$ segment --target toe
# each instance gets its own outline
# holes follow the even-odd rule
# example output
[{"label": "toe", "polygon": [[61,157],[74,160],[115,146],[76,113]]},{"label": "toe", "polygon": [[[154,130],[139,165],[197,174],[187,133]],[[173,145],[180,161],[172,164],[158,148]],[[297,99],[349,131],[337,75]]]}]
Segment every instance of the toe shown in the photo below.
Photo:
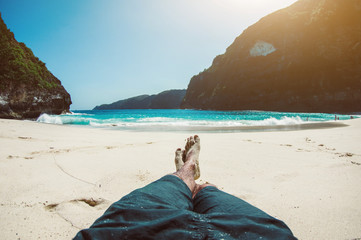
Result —
[{"label": "toe", "polygon": [[194,137],[192,135],[190,138],[190,142],[191,146],[194,145],[195,141],[194,142]]},{"label": "toe", "polygon": [[181,155],[182,153],[182,152],[181,148],[178,148],[175,153],[177,155]]},{"label": "toe", "polygon": [[190,138],[187,138],[186,141],[185,148],[186,152],[188,150],[190,146],[189,147],[190,143]]}]

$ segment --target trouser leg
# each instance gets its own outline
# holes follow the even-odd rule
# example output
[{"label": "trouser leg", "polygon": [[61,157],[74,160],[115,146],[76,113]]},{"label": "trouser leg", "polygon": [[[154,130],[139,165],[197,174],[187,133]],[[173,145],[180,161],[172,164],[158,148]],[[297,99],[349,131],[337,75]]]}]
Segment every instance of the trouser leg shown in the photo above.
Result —
[{"label": "trouser leg", "polygon": [[142,188],[135,190],[118,201],[112,204],[100,218],[96,220],[92,226],[79,232],[74,239],[166,239],[171,237],[175,239],[191,239],[192,227],[189,223],[193,221],[193,214],[192,193],[184,182],[176,176],[168,175]]},{"label": "trouser leg", "polygon": [[206,215],[211,229],[208,233],[212,234],[215,239],[219,237],[227,238],[244,239],[254,239],[260,237],[264,239],[295,239],[289,228],[281,221],[272,217],[259,209],[240,199],[224,192],[214,187],[209,186],[201,190],[195,197],[193,201],[194,207],[194,212]]},{"label": "trouser leg", "polygon": [[126,203],[130,205],[136,205],[137,207],[150,208],[158,208],[174,209],[193,210],[192,195],[191,191],[183,181],[179,178],[175,176],[171,175],[166,175],[160,179],[142,188],[136,190],[127,195],[120,200],[122,203]]}]

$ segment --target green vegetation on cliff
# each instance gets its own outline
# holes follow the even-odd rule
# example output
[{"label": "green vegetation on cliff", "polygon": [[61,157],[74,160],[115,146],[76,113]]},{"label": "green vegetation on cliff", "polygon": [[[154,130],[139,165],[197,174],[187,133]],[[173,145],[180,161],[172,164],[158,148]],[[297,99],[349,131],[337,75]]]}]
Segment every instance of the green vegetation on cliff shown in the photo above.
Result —
[{"label": "green vegetation on cliff", "polygon": [[2,19],[0,13],[0,88],[3,89],[7,87],[7,83],[11,81],[16,84],[20,84],[22,83],[36,85],[46,89],[57,87],[60,83],[55,80],[52,75],[47,69],[44,63],[34,56],[33,52],[23,43],[15,41],[14,35],[7,27]]},{"label": "green vegetation on cliff", "polygon": [[12,32],[7,27],[0,15],[0,118],[12,118],[21,119],[28,118],[32,119],[36,118],[43,113],[58,114],[69,111],[69,107],[71,103],[71,99],[69,94],[64,88],[59,80],[48,70],[43,62],[39,60],[25,44],[17,42]]}]

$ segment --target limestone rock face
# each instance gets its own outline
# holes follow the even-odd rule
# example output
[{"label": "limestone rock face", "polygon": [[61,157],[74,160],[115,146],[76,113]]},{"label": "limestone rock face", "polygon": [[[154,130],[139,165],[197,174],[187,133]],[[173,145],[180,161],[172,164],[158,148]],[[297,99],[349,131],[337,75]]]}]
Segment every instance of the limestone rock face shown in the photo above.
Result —
[{"label": "limestone rock face", "polygon": [[300,0],[291,6],[268,15],[247,29],[229,46],[224,54],[218,56],[214,59],[211,67],[192,78],[181,106],[183,108],[231,110],[259,110],[282,111],[327,112],[361,112],[361,0]]},{"label": "limestone rock face", "polygon": [[68,111],[71,103],[71,99],[69,94],[64,88],[59,80],[48,70],[43,62],[39,60],[25,44],[17,42],[13,34],[6,26],[0,15],[0,118],[31,119],[37,118],[41,113],[58,114]]},{"label": "limestone rock face", "polygon": [[96,107],[92,110],[99,110],[122,109],[179,109],[182,101],[187,90],[167,90],[155,95],[142,95],[122,100],[109,104],[104,104]]}]

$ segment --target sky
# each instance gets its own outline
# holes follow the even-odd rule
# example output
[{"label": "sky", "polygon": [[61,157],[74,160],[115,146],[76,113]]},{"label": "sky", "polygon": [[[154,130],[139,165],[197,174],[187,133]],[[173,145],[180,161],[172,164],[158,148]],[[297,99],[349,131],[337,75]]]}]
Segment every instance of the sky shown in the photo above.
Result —
[{"label": "sky", "polygon": [[2,17],[19,42],[24,42],[34,53],[61,82],[72,98],[71,110],[88,110],[96,106],[143,94],[154,94],[171,89],[186,89],[191,78],[210,66],[215,56],[224,53],[226,49],[246,28],[255,23],[261,18],[277,10],[291,5],[295,0],[146,0],[0,0],[0,10]]}]

